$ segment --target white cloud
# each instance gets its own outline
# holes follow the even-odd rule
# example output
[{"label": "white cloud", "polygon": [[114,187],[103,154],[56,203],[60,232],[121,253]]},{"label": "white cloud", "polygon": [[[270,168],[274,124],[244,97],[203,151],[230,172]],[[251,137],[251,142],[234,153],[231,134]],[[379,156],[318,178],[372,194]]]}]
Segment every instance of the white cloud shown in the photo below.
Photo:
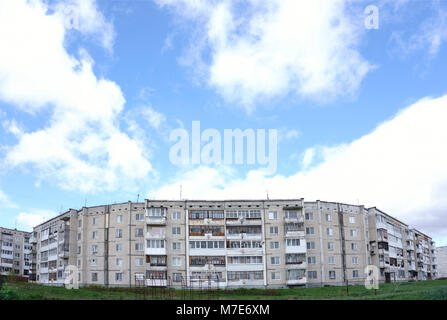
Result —
[{"label": "white cloud", "polygon": [[161,113],[153,109],[153,108],[149,106],[146,106],[140,110],[144,118],[149,124],[151,126],[156,129],[159,129],[160,125],[166,121],[166,117]]},{"label": "white cloud", "polygon": [[243,179],[216,168],[207,168],[199,167],[178,178],[173,182],[163,186],[150,194],[157,198],[178,199],[178,185],[183,185],[183,197],[191,199],[216,199],[265,198],[267,189],[271,198],[290,198],[303,197],[307,200],[323,200],[375,206],[435,236],[446,236],[447,202],[447,150],[445,146],[447,139],[447,127],[444,122],[447,117],[447,95],[439,98],[424,98],[398,113],[395,117],[381,124],[372,132],[350,143],[329,147],[320,146],[307,150],[303,156],[303,161],[307,168],[289,176],[278,175],[271,177],[266,176],[260,171],[252,171]]},{"label": "white cloud", "polygon": [[29,212],[22,212],[17,215],[16,220],[18,224],[18,229],[28,231],[32,231],[34,227],[58,215],[55,211],[45,210],[36,209]]},{"label": "white cloud", "polygon": [[115,32],[112,24],[106,20],[102,13],[99,11],[95,0],[63,0],[57,2],[54,8],[57,14],[62,16],[66,29],[73,29],[77,30],[83,34],[90,35],[99,39],[102,46],[109,51],[112,51],[115,37]]},{"label": "white cloud", "polygon": [[[92,70],[93,60],[83,48],[79,50],[79,59],[69,54],[64,47],[64,42],[69,32],[61,15],[48,13],[48,8],[40,1],[0,1],[0,41],[5,44],[0,51],[0,99],[14,105],[21,110],[42,117],[42,111],[49,112],[51,116],[43,127],[31,132],[21,132],[18,143],[9,148],[3,163],[10,166],[25,166],[32,165],[39,179],[47,179],[58,183],[62,188],[83,191],[111,190],[118,188],[131,188],[134,181],[146,178],[152,167],[145,156],[145,151],[139,143],[121,131],[119,127],[119,118],[124,107],[125,100],[119,86],[110,80],[96,77]],[[90,15],[85,14],[84,20],[98,18],[99,13]],[[91,25],[87,31],[96,29]]]},{"label": "white cloud", "polygon": [[1,190],[0,191],[0,204],[6,207],[11,208],[17,208],[18,206],[10,200],[8,196]]},{"label": "white cloud", "polygon": [[[365,75],[373,68],[358,52],[359,38],[364,29],[362,16],[352,17],[346,8],[347,4],[352,5],[352,1],[340,0],[297,1],[293,0],[256,1],[243,2],[236,0],[208,1],[186,0],[155,0],[160,5],[176,8],[177,13],[198,22],[203,41],[194,39],[190,58],[197,60],[198,52],[203,51],[210,54],[210,62],[206,69],[208,83],[228,100],[240,102],[250,111],[258,99],[279,96],[294,92],[305,98],[309,98],[324,102],[340,95],[354,93]],[[202,69],[201,61],[196,61],[196,66]]]},{"label": "white cloud", "polygon": [[410,49],[428,49],[429,54],[433,56],[438,53],[443,42],[447,41],[447,11],[443,10],[439,10],[435,18],[426,21],[422,24],[420,33],[413,35],[410,39],[409,45]]}]

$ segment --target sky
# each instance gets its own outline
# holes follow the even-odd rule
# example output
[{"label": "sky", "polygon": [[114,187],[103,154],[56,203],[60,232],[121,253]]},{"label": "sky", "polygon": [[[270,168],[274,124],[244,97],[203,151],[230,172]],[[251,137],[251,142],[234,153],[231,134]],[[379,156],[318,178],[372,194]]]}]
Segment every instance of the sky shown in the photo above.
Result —
[{"label": "sky", "polygon": [[[387,0],[376,1],[332,0],[301,1],[287,0],[0,0],[0,226],[26,230],[70,208],[148,199],[244,199],[303,198],[307,201],[320,200],[374,206],[432,236],[438,245],[447,245],[447,1]],[[225,149],[225,131],[238,129],[255,133],[256,161],[248,161],[251,149],[242,149],[242,163],[236,161],[236,148]],[[185,155],[183,163],[173,161],[172,154]],[[225,162],[229,150],[235,153],[234,161]],[[267,163],[275,165],[266,171]],[[258,132],[265,132],[264,141]]]}]

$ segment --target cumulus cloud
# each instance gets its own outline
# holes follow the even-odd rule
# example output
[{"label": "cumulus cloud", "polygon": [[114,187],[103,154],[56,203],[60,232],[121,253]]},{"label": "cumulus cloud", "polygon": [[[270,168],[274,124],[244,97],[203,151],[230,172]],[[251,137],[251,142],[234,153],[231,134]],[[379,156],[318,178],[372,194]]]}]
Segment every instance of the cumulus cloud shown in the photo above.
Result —
[{"label": "cumulus cloud", "polygon": [[18,228],[22,230],[28,231],[32,231],[34,227],[56,216],[58,213],[49,210],[45,210],[35,209],[28,212],[21,212],[16,216],[16,220],[18,224]]},{"label": "cumulus cloud", "polygon": [[[92,70],[93,60],[84,49],[80,49],[77,57],[69,54],[64,47],[64,41],[70,31],[63,16],[55,10],[52,14],[46,4],[38,0],[0,1],[0,41],[5,44],[0,51],[0,100],[11,104],[23,111],[39,116],[44,112],[51,115],[43,127],[32,132],[23,132],[10,126],[10,129],[18,134],[18,144],[9,147],[3,163],[9,166],[32,166],[40,179],[47,179],[58,183],[62,188],[84,192],[115,189],[123,186],[121,181],[126,181],[126,187],[131,187],[134,181],[146,178],[152,167],[145,156],[145,151],[139,143],[119,129],[119,117],[124,107],[125,100],[120,88],[117,84],[109,80],[97,77]],[[94,1],[75,1],[82,9],[81,22],[102,17],[99,13],[90,13],[95,10]],[[94,22],[91,26],[81,27],[78,31],[90,33],[99,28]]]},{"label": "cumulus cloud", "polygon": [[[197,22],[201,33],[201,40],[194,39],[193,50],[189,52],[193,60],[200,56],[197,51],[202,51],[210,57],[205,69],[208,84],[213,87],[228,100],[242,103],[248,111],[253,110],[255,102],[259,99],[295,93],[303,97],[325,102],[340,95],[354,93],[365,76],[374,67],[361,56],[358,50],[361,34],[364,30],[363,16],[355,16],[346,8],[347,4],[352,5],[352,1],[340,0],[297,1],[293,0],[256,1],[243,2],[236,0],[207,1],[189,0],[155,0],[162,7],[175,8],[177,13]],[[196,61],[194,66],[202,68],[201,61]]]},{"label": "cumulus cloud", "polygon": [[112,51],[115,37],[115,32],[112,24],[106,20],[103,14],[99,11],[95,0],[66,0],[62,1],[58,1],[54,6],[55,13],[61,16],[67,29],[74,29],[85,35],[89,35],[97,38],[103,47],[109,51]]},{"label": "cumulus cloud", "polygon": [[1,189],[0,192],[0,204],[3,206],[10,208],[17,208],[17,205],[13,202],[10,199]]},{"label": "cumulus cloud", "polygon": [[447,150],[444,145],[447,140],[447,127],[444,122],[447,117],[447,95],[437,98],[424,98],[401,111],[393,118],[379,125],[375,130],[351,142],[333,146],[318,146],[304,151],[302,160],[305,168],[290,176],[277,175],[269,177],[256,170],[250,171],[245,178],[238,178],[218,168],[199,167],[177,178],[174,182],[164,185],[150,195],[158,198],[178,199],[178,186],[183,185],[183,197],[191,199],[218,199],[265,198],[267,189],[271,198],[304,198],[309,201],[318,199],[323,200],[375,206],[402,220],[436,236],[447,236],[445,225],[447,216]]}]

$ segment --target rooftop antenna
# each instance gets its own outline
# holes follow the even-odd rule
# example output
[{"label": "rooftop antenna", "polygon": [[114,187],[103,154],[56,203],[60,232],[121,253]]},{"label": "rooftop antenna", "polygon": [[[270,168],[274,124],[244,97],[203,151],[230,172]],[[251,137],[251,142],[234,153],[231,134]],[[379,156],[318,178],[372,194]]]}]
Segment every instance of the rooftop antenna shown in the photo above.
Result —
[{"label": "rooftop antenna", "polygon": [[138,204],[139,200],[139,192],[137,196],[137,201],[136,201]]},{"label": "rooftop antenna", "polygon": [[268,200],[269,200],[268,190],[266,190],[267,201]]},{"label": "rooftop antenna", "polygon": [[182,198],[182,185],[180,185],[180,201]]}]

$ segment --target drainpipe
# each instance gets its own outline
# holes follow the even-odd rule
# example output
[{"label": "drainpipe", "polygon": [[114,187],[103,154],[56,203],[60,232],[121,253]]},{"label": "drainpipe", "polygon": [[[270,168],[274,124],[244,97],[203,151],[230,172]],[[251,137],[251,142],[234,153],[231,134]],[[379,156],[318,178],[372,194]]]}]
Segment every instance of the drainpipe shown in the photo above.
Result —
[{"label": "drainpipe", "polygon": [[267,265],[266,246],[265,227],[265,202],[263,199],[263,212],[264,210],[262,217],[262,230],[263,248],[263,256],[264,264],[263,262],[264,280],[264,286],[267,286]]}]

